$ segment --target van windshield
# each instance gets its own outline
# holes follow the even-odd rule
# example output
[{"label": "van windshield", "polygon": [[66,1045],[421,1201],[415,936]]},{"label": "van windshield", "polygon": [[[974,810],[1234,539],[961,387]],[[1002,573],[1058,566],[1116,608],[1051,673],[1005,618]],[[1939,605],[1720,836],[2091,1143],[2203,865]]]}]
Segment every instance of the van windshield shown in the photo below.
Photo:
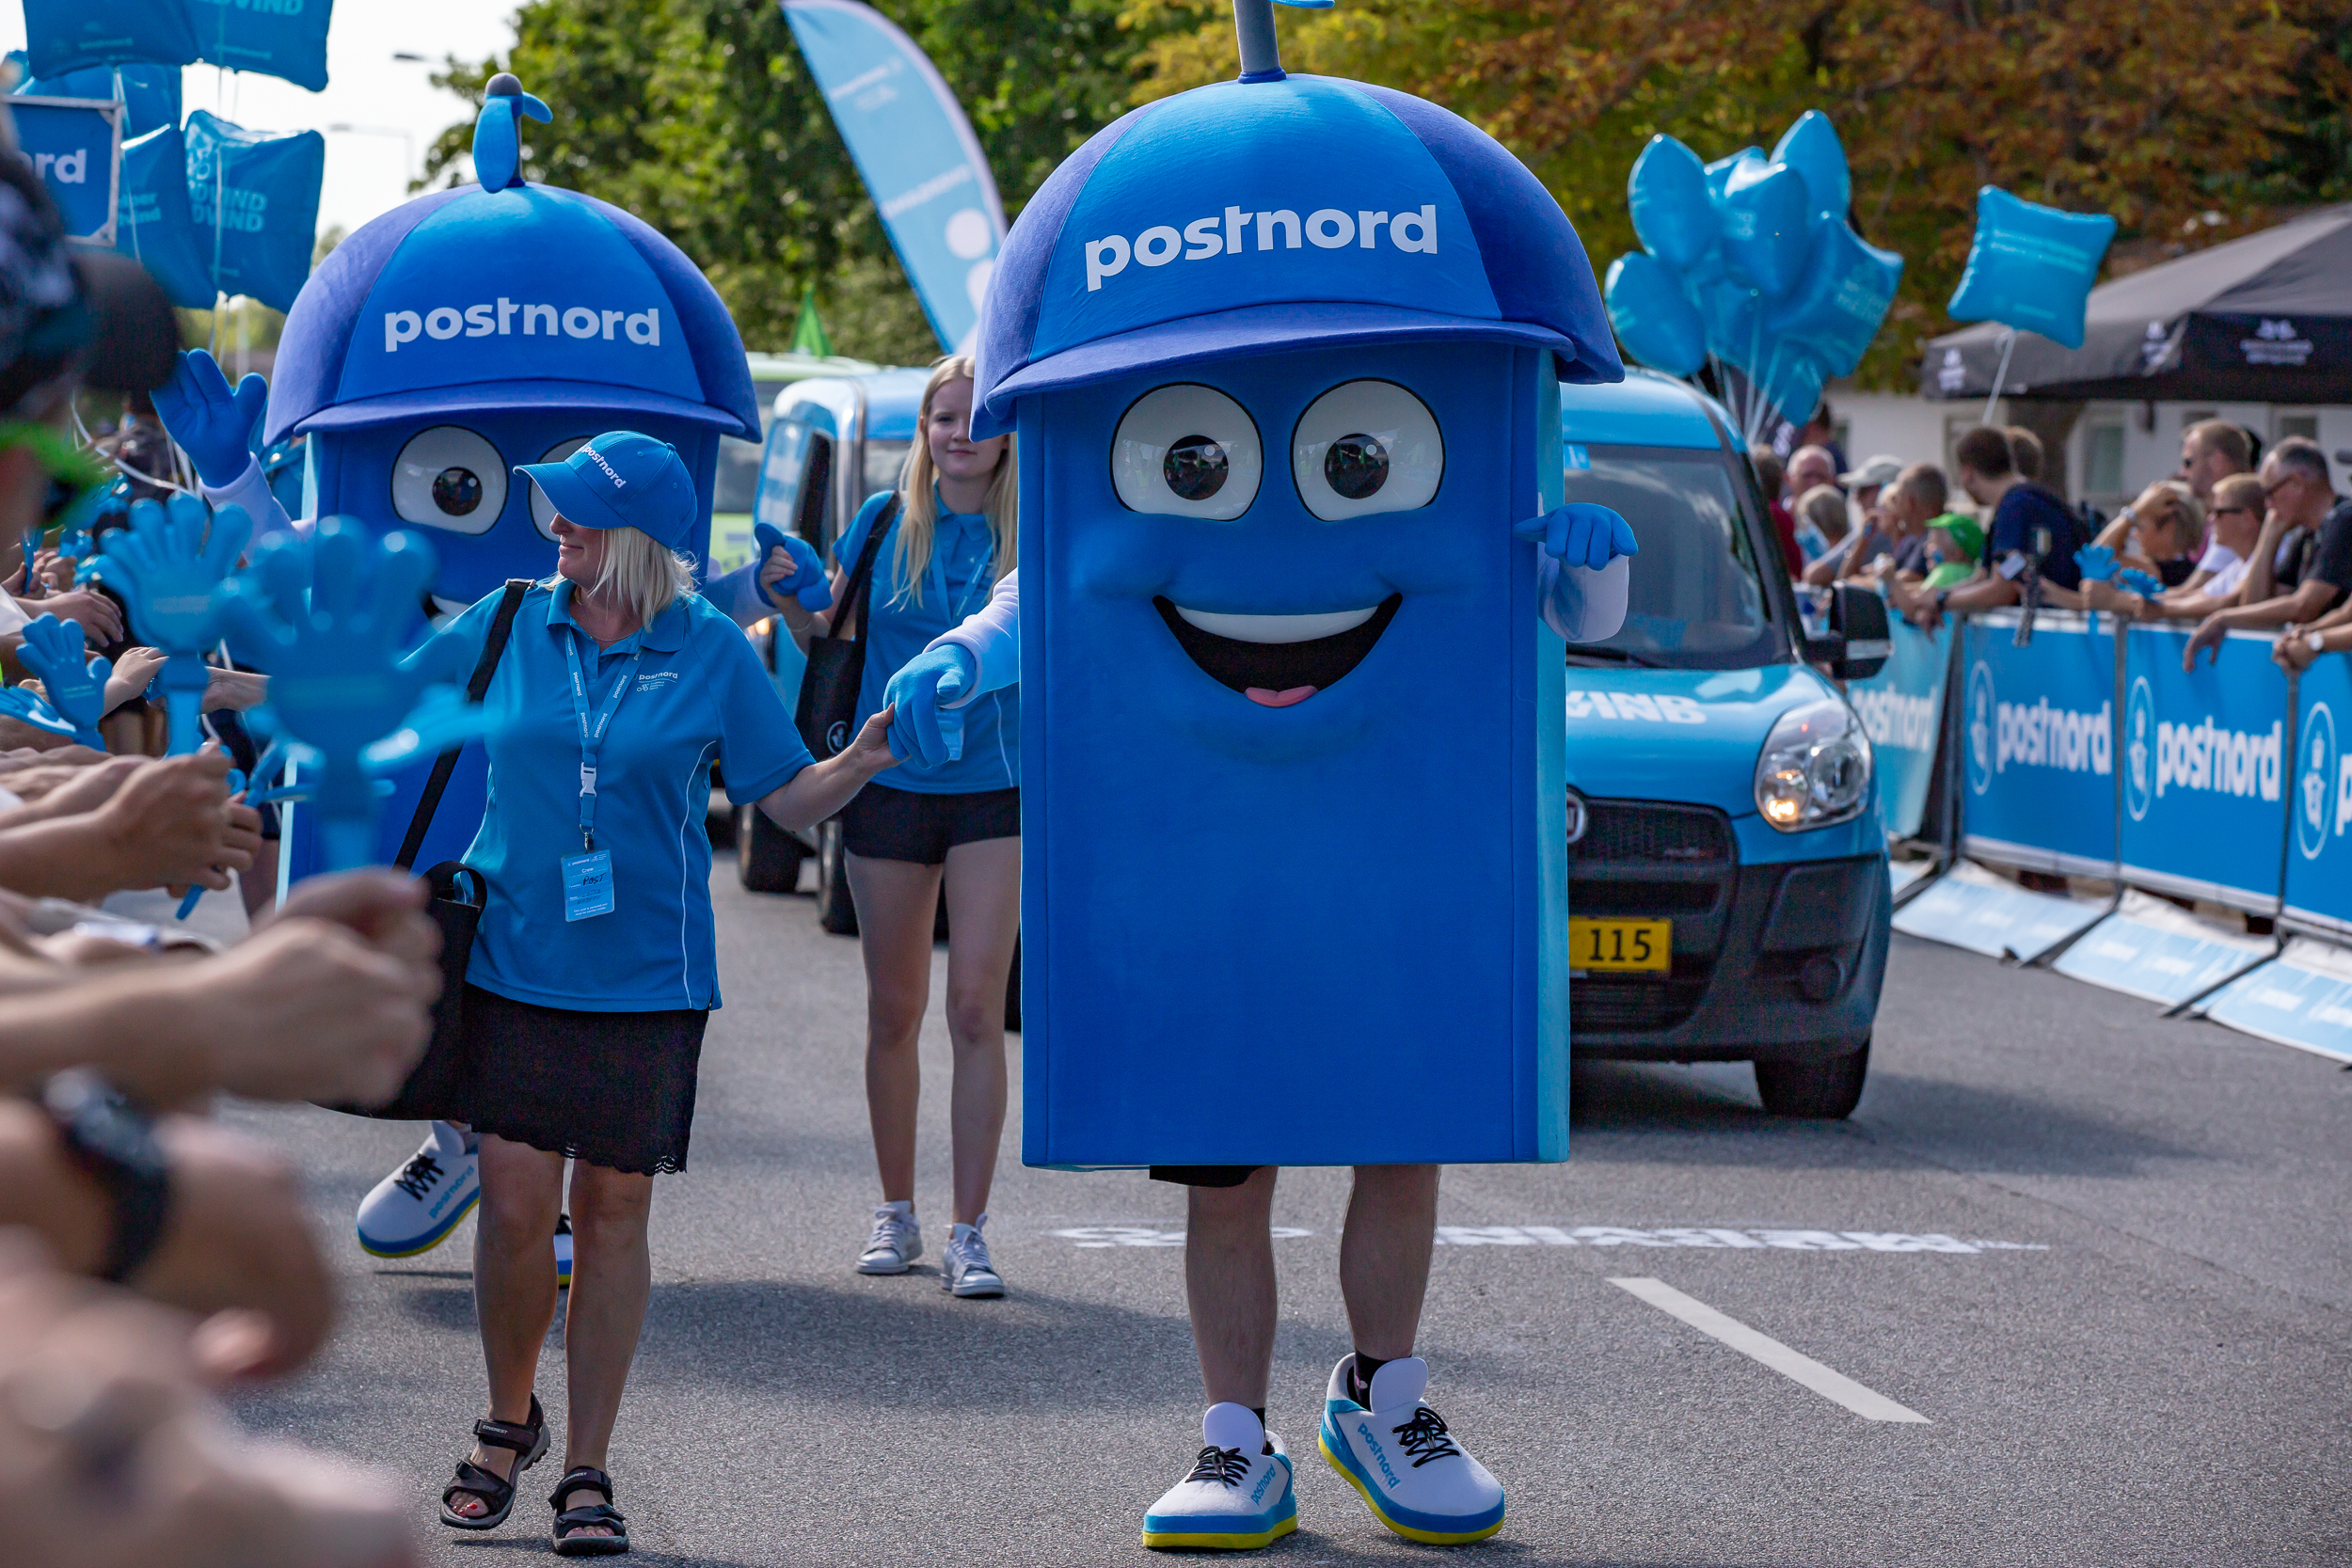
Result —
[{"label": "van windshield", "polygon": [[1670,448],[1567,444],[1565,499],[1606,505],[1629,519],[1641,548],[1631,561],[1628,615],[1617,634],[1597,644],[1571,644],[1571,653],[1662,667],[1717,669],[1755,667],[1785,658],[1785,641],[1759,573],[1744,509],[1751,504],[1748,487],[1737,483],[1725,453]]}]

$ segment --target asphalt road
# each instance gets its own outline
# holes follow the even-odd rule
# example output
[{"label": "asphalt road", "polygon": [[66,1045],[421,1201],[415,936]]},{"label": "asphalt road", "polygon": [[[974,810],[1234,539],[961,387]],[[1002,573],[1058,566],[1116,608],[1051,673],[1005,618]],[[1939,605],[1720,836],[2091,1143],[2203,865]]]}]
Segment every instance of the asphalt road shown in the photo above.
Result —
[{"label": "asphalt road", "polygon": [[[1391,1538],[1312,1450],[1316,1401],[1347,1339],[1334,1275],[1344,1173],[1287,1172],[1276,1205],[1285,1304],[1270,1419],[1298,1458],[1301,1530],[1266,1555],[1291,1563],[1463,1559],[1529,1564],[2341,1564],[2351,1559],[2352,1071],[2068,981],[1897,937],[1867,1093],[1847,1124],[1780,1124],[1761,1115],[1747,1069],[1595,1066],[1577,1072],[1574,1157],[1565,1165],[1450,1169],[1423,1338],[1435,1403],[1508,1488],[1509,1521],[1486,1545],[1430,1549]],[[1182,1193],[1134,1175],[1003,1170],[990,1236],[1012,1294],[993,1304],[946,1298],[931,1266],[946,1235],[945,1037],[934,990],[921,1196],[930,1251],[914,1276],[870,1280],[850,1272],[875,1199],[861,1087],[862,980],[855,942],[818,932],[809,899],[744,895],[723,858],[715,880],[727,1004],[708,1031],[691,1170],[660,1185],[652,1307],[612,1465],[642,1561],[684,1564],[1137,1563],[1139,1514],[1195,1451],[1200,1402],[1181,1293]],[[331,1351],[303,1378],[239,1402],[251,1425],[412,1477],[426,1561],[485,1567],[546,1549],[548,1463],[502,1531],[463,1538],[433,1523],[434,1500],[484,1396],[468,1275],[471,1222],[442,1250],[396,1264],[368,1259],[350,1239],[353,1207],[419,1133],[314,1110],[231,1113],[300,1160],[344,1283],[344,1318]],[[1655,1279],[1923,1420],[1869,1419],[1610,1281]],[[560,1324],[539,1386],[561,1420]]]}]

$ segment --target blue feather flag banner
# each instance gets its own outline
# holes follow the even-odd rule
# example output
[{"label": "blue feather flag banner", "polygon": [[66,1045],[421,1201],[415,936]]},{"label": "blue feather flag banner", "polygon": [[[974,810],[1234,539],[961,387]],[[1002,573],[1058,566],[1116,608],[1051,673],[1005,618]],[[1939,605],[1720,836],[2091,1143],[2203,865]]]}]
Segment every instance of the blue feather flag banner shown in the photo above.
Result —
[{"label": "blue feather flag banner", "polygon": [[950,351],[969,347],[1006,229],[1002,207],[985,155],[946,83],[919,47],[883,15],[856,0],[783,0],[783,10],[939,341]]},{"label": "blue feather flag banner", "polygon": [[211,249],[208,261],[214,283],[222,293],[247,295],[280,312],[287,311],[309,274],[316,238],[318,202],[323,180],[325,143],[318,132],[275,134],[248,131],[199,109],[189,115],[184,129],[188,201],[195,226]]}]

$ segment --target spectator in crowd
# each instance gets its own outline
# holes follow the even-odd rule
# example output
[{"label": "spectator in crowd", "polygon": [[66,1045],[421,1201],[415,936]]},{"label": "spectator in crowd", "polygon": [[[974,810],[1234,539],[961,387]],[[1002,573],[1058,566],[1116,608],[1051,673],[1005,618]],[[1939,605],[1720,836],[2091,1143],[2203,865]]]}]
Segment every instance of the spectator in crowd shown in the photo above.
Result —
[{"label": "spectator in crowd", "polygon": [[[1947,514],[1949,488],[1941,467],[1921,462],[1905,467],[1882,498],[1879,509],[1881,538],[1875,546],[1865,546],[1851,553],[1852,564],[1843,577],[1873,572],[1903,578],[1924,578],[1930,569],[1928,531],[1932,520]],[[1980,550],[1980,530],[1979,548],[1969,558],[1973,563]]]},{"label": "spectator in crowd", "polygon": [[1776,433],[1773,447],[1776,452],[1789,453],[1792,467],[1795,451],[1808,446],[1820,448],[1826,453],[1832,474],[1843,470],[1848,467],[1847,455],[1836,436],[1834,410],[1824,398],[1812,415],[1801,427],[1782,421]]},{"label": "spectator in crowd", "polygon": [[[2153,483],[2103,528],[2092,543],[2115,552],[2119,567],[2137,570],[2158,578],[2167,590],[2182,586],[2196,573],[2204,553],[2209,518],[2207,510],[2185,482],[2166,479]],[[2259,486],[2255,486],[2256,515],[2259,518]]]},{"label": "spectator in crowd", "polygon": [[1796,539],[1793,515],[1783,494],[1787,467],[1769,446],[1758,442],[1748,449],[1748,455],[1760,495],[1765,499],[1769,519],[1788,574],[1793,578],[1802,575],[1806,563]]},{"label": "spectator in crowd", "polygon": [[1930,594],[1971,580],[1982,567],[1984,532],[1975,519],[1959,513],[1943,513],[1930,519],[1923,532],[1925,543],[1924,558],[1928,566],[1920,586]]},{"label": "spectator in crowd", "polygon": [[1797,540],[1809,563],[1807,570],[1834,559],[1847,541],[1851,527],[1847,497],[1834,485],[1821,484],[1804,491],[1798,497],[1794,508]]},{"label": "spectator in crowd", "polygon": [[1901,611],[1930,630],[1940,624],[1944,610],[1976,610],[2019,603],[2025,580],[2037,573],[2054,605],[2073,601],[2081,579],[2074,556],[2085,539],[2079,518],[2056,497],[2017,474],[2008,434],[1998,427],[1978,426],[1962,436],[1954,451],[1960,486],[1992,517],[1987,533],[1987,577],[1954,587],[1931,591],[1896,582],[1890,586],[1890,598]]},{"label": "spectator in crowd", "polygon": [[[2169,585],[2153,597],[2140,594],[2112,580],[2084,584],[2086,606],[2142,620],[2197,620],[2237,602],[2260,529],[2262,496],[2259,483],[2249,474],[2225,477],[2214,489],[2215,504],[2209,513],[2201,511],[2187,483],[2178,480],[2161,481],[2150,487],[2103,532],[2099,542],[2119,550],[2119,564],[2146,572]],[[2166,558],[2165,551],[2187,550],[2200,535],[2213,540],[2192,562],[2184,555]],[[2137,543],[2137,550],[2127,554],[2113,542]]]},{"label": "spectator in crowd", "polygon": [[2044,460],[2044,450],[2040,437],[2027,427],[2012,425],[2005,428],[2004,433],[2010,447],[2012,467],[2020,479],[2028,484],[2042,483]]},{"label": "spectator in crowd", "polygon": [[2199,501],[2210,509],[2217,483],[2230,476],[2250,474],[2253,467],[2251,439],[2241,426],[2213,418],[2190,425],[2183,432],[2180,467],[2177,478],[2187,485]]},{"label": "spectator in crowd", "polygon": [[1905,470],[1899,458],[1882,455],[1870,458],[1859,469],[1840,475],[1840,481],[1851,492],[1861,520],[1840,547],[1809,563],[1803,579],[1815,587],[1856,576],[1885,553],[1893,540],[1893,528],[1886,516],[1889,506],[1897,504],[1894,487]]},{"label": "spectator in crowd", "polygon": [[[2326,454],[2314,441],[2291,436],[2274,445],[2258,472],[2268,510],[2247,571],[2238,604],[2212,610],[2199,625],[2184,654],[2185,668],[2192,668],[2201,650],[2217,657],[2219,644],[2229,630],[2312,625],[2344,605],[2352,594],[2352,503],[2334,495]],[[2294,567],[2292,580],[2278,569],[2277,542],[2297,529],[2311,536],[2311,547]]]},{"label": "spectator in crowd", "polygon": [[1836,486],[1838,473],[1843,467],[1829,449],[1815,444],[1798,448],[1788,459],[1783,491],[1792,501],[1806,491],[1820,485]]}]

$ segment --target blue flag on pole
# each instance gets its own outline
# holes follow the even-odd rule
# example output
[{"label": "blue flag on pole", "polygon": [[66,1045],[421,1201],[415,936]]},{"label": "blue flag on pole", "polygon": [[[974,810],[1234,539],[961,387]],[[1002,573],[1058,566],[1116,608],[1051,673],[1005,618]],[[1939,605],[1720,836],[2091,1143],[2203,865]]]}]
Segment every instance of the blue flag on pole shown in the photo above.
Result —
[{"label": "blue flag on pole", "polygon": [[942,345],[952,350],[970,346],[1006,227],[1001,203],[984,154],[950,89],[920,48],[883,15],[857,0],[783,0],[785,14],[911,282]]},{"label": "blue flag on pole", "polygon": [[209,267],[210,238],[200,234],[190,212],[185,145],[177,125],[161,128],[126,144],[123,150],[114,249],[139,261],[163,288],[173,304],[188,309],[210,309],[216,300]]},{"label": "blue flag on pole", "polygon": [[[126,105],[122,134],[126,139],[140,136],[164,126],[177,126],[181,117],[181,71],[175,67],[133,62],[117,67],[96,67],[44,79],[23,79],[14,91],[19,95],[87,99],[118,99]],[[11,51],[7,58],[18,64],[22,78],[30,78],[30,61],[24,51]]]},{"label": "blue flag on pole", "polygon": [[115,173],[120,140],[121,105],[112,101],[16,97],[9,102],[20,150],[30,161],[60,213],[68,237],[103,245],[111,242],[115,209]]},{"label": "blue flag on pole", "polygon": [[200,110],[190,113],[185,127],[187,199],[198,232],[206,238],[212,280],[222,293],[250,296],[276,310],[288,311],[310,269],[324,166],[325,139],[316,132],[277,134],[249,131]]},{"label": "blue flag on pole", "polygon": [[227,69],[278,76],[315,92],[327,86],[326,43],[333,0],[186,0],[200,59]]},{"label": "blue flag on pole", "polygon": [[198,46],[185,0],[24,0],[28,56],[35,78],[48,78],[89,67],[133,60],[183,66],[198,59]]}]

